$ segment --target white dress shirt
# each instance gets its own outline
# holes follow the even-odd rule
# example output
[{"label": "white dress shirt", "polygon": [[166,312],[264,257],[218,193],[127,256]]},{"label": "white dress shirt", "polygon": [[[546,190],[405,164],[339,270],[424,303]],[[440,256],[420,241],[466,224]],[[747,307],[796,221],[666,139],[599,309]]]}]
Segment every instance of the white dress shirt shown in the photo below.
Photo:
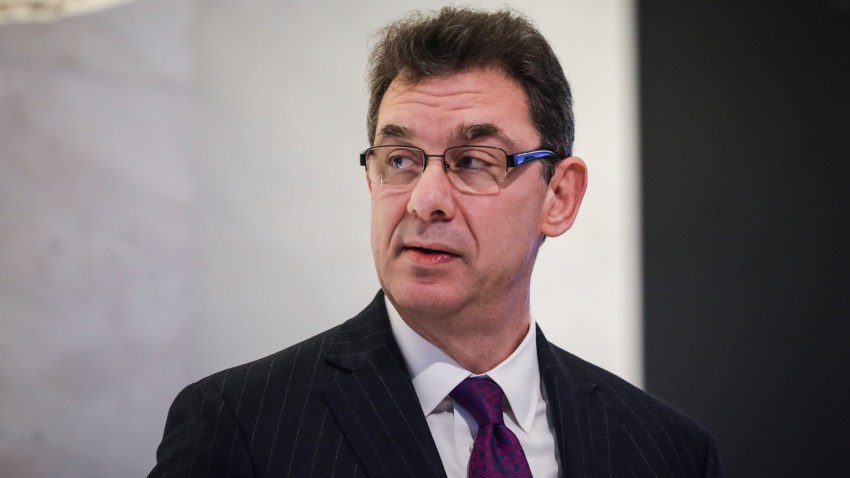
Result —
[{"label": "white dress shirt", "polygon": [[534,478],[558,477],[558,454],[553,431],[547,418],[546,401],[540,379],[535,336],[535,324],[532,318],[527,335],[514,352],[504,361],[486,373],[478,375],[466,370],[441,350],[423,338],[405,323],[388,299],[385,299],[392,331],[406,362],[416,392],[448,477],[453,478],[467,477],[468,462],[479,425],[463,407],[454,407],[454,402],[448,395],[461,381],[470,376],[487,376],[501,387],[506,397],[504,424],[516,435],[522,446]]}]

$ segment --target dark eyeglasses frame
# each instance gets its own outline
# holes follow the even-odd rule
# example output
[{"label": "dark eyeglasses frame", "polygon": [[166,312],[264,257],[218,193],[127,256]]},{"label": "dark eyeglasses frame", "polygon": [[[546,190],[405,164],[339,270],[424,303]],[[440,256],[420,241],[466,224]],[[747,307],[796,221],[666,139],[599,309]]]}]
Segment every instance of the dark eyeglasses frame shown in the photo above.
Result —
[{"label": "dark eyeglasses frame", "polygon": [[524,152],[509,154],[501,148],[492,146],[474,145],[465,145],[447,148],[442,154],[429,154],[421,148],[407,145],[381,145],[368,148],[360,153],[360,165],[365,167],[368,155],[370,151],[376,148],[391,147],[401,147],[421,151],[426,160],[423,164],[423,171],[428,163],[427,158],[438,157],[443,159],[443,167],[446,172],[448,166],[445,161],[445,157],[447,152],[452,149],[471,148],[483,148],[496,149],[502,151],[506,157],[506,170],[538,159],[561,159],[557,153],[548,149],[540,149]]}]

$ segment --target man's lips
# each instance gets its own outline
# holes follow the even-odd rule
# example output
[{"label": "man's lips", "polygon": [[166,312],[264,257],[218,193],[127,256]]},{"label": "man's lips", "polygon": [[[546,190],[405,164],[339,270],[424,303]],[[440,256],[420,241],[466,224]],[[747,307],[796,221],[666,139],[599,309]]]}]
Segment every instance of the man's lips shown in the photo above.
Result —
[{"label": "man's lips", "polygon": [[445,255],[455,257],[457,257],[457,255],[445,251],[426,248],[413,247],[409,248],[405,248],[406,251],[410,251],[421,254],[428,255]]},{"label": "man's lips", "polygon": [[402,251],[413,251],[425,254],[442,254],[460,257],[460,254],[452,248],[444,245],[436,244],[407,244],[402,247]]},{"label": "man's lips", "polygon": [[449,262],[461,256],[459,253],[453,249],[443,245],[431,244],[410,244],[402,247],[402,253],[406,255],[417,263],[435,265]]}]

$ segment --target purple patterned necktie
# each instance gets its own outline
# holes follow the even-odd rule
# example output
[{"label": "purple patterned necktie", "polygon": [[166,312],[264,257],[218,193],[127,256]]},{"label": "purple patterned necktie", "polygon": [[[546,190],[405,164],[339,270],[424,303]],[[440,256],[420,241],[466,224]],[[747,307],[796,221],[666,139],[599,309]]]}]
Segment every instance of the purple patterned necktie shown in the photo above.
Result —
[{"label": "purple patterned necktie", "polygon": [[503,414],[503,392],[499,385],[488,379],[470,377],[462,381],[450,394],[453,399],[471,414],[479,426],[470,459],[468,473],[468,478],[500,478],[504,477],[517,478],[528,478],[532,475],[523,450],[515,434],[504,425]]}]

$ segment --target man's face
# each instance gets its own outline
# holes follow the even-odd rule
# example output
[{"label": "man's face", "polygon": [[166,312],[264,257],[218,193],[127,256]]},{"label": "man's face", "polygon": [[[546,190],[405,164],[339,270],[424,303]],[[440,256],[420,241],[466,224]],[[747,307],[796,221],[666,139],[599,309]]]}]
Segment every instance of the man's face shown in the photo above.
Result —
[{"label": "man's face", "polygon": [[[530,277],[542,233],[541,224],[548,188],[542,179],[539,161],[512,168],[498,194],[474,195],[462,192],[452,184],[437,158],[433,158],[421,177],[409,188],[394,188],[370,183],[372,202],[372,248],[379,280],[385,292],[400,312],[430,316],[444,316],[463,311],[487,311],[496,307],[514,309],[527,302]],[[526,94],[515,81],[497,70],[473,70],[448,76],[426,78],[413,85],[394,80],[380,103],[375,145],[407,145],[419,147],[429,154],[442,154],[446,148],[470,144],[496,146],[510,154],[540,148],[539,137],[531,122]]]}]

